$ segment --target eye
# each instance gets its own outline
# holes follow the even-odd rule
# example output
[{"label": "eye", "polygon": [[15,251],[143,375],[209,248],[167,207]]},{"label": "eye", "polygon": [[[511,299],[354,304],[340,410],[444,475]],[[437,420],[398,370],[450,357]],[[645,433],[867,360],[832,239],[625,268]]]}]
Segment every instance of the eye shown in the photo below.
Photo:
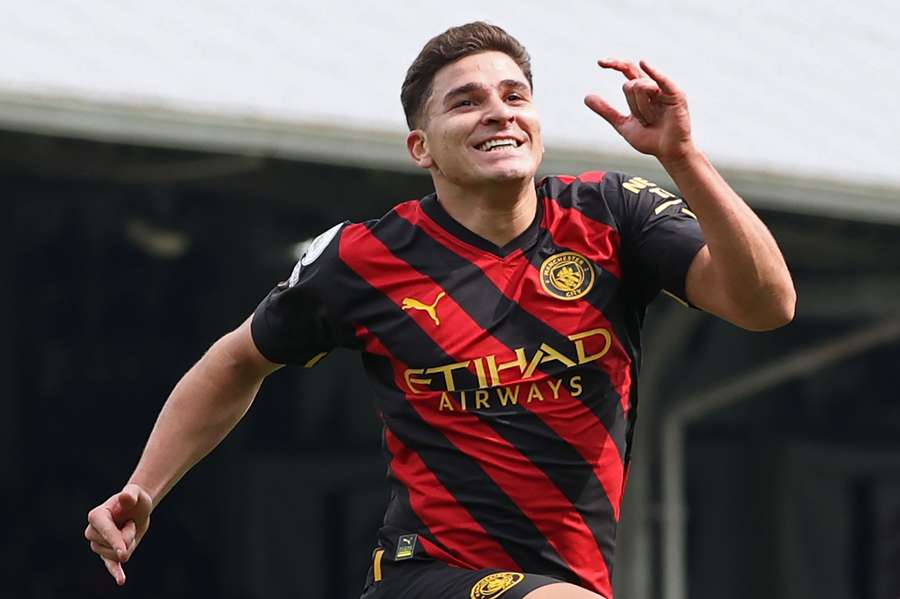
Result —
[{"label": "eye", "polygon": [[512,93],[507,96],[507,101],[514,102],[523,102],[526,100],[525,97],[518,93]]},{"label": "eye", "polygon": [[473,106],[474,102],[470,99],[464,99],[466,100],[461,100],[457,102],[453,105],[453,108],[468,107]]}]

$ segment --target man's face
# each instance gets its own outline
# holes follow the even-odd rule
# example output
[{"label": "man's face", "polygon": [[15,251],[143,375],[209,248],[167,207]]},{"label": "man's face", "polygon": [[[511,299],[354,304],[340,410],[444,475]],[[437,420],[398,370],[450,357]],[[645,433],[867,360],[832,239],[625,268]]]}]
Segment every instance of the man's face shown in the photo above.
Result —
[{"label": "man's face", "polygon": [[538,114],[533,104],[531,90],[521,69],[509,56],[501,52],[491,51],[465,57],[440,69],[434,77],[432,94],[424,107],[421,128],[411,132],[408,141],[410,151],[419,166],[429,168],[435,177],[441,177],[459,186],[474,186],[532,179],[544,155]]}]

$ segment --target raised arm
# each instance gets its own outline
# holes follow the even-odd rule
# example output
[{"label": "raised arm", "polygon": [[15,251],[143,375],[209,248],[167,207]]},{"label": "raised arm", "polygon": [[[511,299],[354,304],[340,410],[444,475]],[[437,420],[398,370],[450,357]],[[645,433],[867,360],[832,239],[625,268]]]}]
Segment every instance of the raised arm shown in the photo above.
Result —
[{"label": "raised arm", "polygon": [[239,327],[218,340],[176,385],[160,413],[136,469],[123,489],[89,512],[85,537],[90,541],[91,549],[101,557],[119,586],[126,582],[122,564],[129,559],[148,528],[150,514],[168,492],[189,469],[218,445],[248,410],[264,378],[280,366],[267,360],[257,349],[252,338],[249,319]]},{"label": "raised arm", "polygon": [[767,330],[784,325],[793,318],[796,299],[793,283],[777,244],[766,227],[744,201],[733,191],[694,143],[691,134],[690,119],[685,94],[667,77],[643,61],[638,65],[618,60],[605,59],[597,62],[601,67],[620,71],[626,78],[623,89],[630,111],[629,115],[621,114],[601,97],[592,94],[585,98],[586,105],[605,119],[638,151],[655,156],[670,175],[699,221],[707,244],[692,262],[686,278],[686,292],[689,300],[698,307],[749,330]]}]

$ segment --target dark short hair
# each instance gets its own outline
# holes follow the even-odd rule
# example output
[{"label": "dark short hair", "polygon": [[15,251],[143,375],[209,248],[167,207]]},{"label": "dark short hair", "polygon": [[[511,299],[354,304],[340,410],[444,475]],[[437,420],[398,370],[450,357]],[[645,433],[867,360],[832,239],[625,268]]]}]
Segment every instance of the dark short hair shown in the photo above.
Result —
[{"label": "dark short hair", "polygon": [[420,123],[424,106],[431,94],[435,74],[444,66],[470,55],[490,51],[497,51],[505,53],[520,67],[528,82],[529,86],[533,88],[530,57],[523,45],[500,27],[481,21],[471,23],[451,28],[428,41],[408,70],[401,91],[401,99],[408,126],[412,131]]}]

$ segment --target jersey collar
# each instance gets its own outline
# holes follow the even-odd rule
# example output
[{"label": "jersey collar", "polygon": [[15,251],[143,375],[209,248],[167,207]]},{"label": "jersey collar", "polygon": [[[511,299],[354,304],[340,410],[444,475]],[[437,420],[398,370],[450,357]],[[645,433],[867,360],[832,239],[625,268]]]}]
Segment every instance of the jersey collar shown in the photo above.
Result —
[{"label": "jersey collar", "polygon": [[445,230],[458,239],[470,245],[501,258],[505,258],[517,250],[526,251],[535,244],[539,236],[540,226],[543,216],[543,201],[540,192],[537,199],[537,207],[534,219],[527,229],[508,243],[501,247],[469,230],[448,214],[439,201],[435,192],[421,199],[420,204],[424,212]]}]

